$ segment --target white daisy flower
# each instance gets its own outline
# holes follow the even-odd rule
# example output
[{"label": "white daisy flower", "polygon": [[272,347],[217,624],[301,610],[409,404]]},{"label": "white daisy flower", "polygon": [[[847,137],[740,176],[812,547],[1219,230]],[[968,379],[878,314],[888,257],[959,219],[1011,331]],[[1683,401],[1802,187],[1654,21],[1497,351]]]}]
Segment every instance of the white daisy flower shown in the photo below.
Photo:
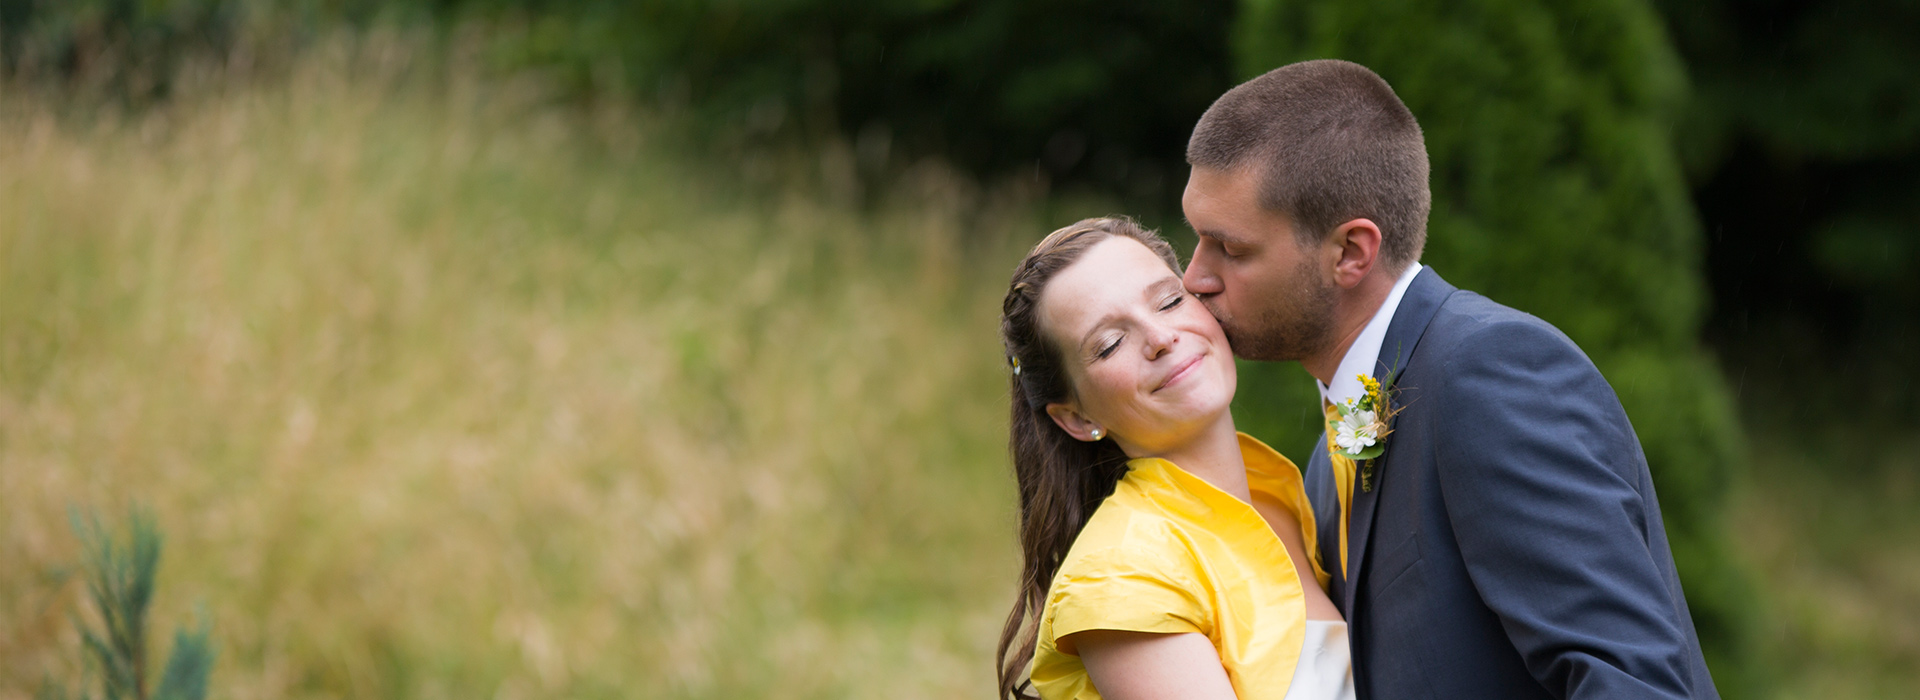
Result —
[{"label": "white daisy flower", "polygon": [[1344,417],[1336,427],[1335,443],[1338,447],[1352,455],[1356,455],[1377,443],[1377,436],[1376,415],[1374,411],[1355,411]]}]

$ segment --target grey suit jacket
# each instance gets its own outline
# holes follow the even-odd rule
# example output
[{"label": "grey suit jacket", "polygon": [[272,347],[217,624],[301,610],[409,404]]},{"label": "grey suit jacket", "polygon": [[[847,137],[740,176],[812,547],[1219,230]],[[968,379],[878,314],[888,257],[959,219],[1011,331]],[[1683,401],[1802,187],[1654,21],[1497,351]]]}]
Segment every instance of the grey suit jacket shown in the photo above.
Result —
[{"label": "grey suit jacket", "polygon": [[1333,575],[1331,597],[1349,620],[1358,698],[1405,700],[1420,698],[1717,698],[1672,560],[1646,460],[1630,422],[1611,387],[1579,348],[1549,323],[1448,285],[1430,267],[1417,275],[1389,324],[1374,377],[1398,367],[1393,403],[1401,408],[1374,468],[1374,489],[1353,494],[1347,576],[1338,567],[1340,508],[1323,436],[1305,467],[1306,487],[1317,517],[1322,560]]}]

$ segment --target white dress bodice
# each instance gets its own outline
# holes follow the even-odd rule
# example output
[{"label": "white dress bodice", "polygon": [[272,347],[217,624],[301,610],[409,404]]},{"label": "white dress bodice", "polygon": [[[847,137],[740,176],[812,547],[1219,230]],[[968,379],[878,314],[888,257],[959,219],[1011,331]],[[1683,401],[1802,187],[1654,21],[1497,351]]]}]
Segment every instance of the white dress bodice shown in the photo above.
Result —
[{"label": "white dress bodice", "polygon": [[1292,680],[1284,700],[1354,700],[1355,694],[1351,671],[1351,660],[1347,622],[1334,620],[1306,620],[1306,629],[1300,657]]}]

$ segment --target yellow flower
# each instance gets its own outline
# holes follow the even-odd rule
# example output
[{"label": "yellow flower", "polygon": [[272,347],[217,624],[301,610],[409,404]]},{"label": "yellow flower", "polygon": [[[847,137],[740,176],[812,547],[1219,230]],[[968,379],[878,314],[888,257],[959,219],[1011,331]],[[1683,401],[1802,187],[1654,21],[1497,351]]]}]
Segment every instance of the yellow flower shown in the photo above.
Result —
[{"label": "yellow flower", "polygon": [[1359,374],[1357,376],[1365,391],[1369,407],[1377,410],[1385,407],[1381,394],[1381,388],[1379,382],[1367,374]]}]

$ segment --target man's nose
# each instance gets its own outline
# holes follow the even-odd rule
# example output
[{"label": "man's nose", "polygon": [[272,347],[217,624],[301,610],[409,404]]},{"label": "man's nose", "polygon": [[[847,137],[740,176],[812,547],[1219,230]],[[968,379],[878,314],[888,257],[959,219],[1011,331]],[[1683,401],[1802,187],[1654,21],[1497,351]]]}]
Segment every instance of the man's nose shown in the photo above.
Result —
[{"label": "man's nose", "polygon": [[1196,259],[1188,268],[1183,276],[1183,284],[1187,291],[1195,295],[1206,296],[1217,294],[1224,290],[1224,284],[1218,276],[1212,273],[1206,266]]}]

